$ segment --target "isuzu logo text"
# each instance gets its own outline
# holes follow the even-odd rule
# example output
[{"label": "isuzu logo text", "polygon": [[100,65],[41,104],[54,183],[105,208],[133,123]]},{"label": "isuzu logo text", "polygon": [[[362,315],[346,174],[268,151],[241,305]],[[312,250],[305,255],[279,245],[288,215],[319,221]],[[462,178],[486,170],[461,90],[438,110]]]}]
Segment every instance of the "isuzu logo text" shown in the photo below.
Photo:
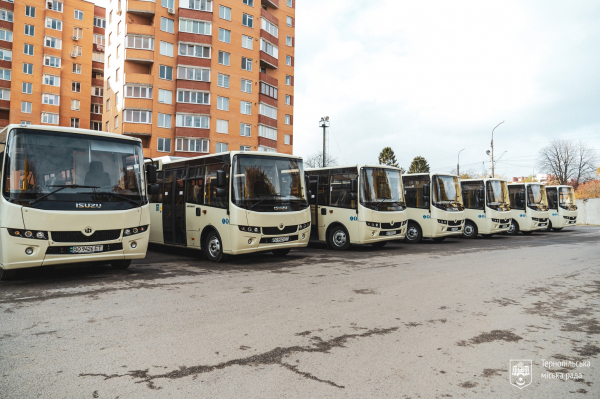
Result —
[{"label": "isuzu logo text", "polygon": [[76,208],[84,208],[89,209],[91,208],[96,209],[100,209],[102,206],[102,204],[84,203],[76,203]]}]

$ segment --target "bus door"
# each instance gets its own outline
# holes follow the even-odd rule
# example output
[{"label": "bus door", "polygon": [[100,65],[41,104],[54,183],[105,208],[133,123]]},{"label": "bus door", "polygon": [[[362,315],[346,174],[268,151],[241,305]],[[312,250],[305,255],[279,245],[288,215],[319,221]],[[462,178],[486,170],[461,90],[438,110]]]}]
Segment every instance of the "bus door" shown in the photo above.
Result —
[{"label": "bus door", "polygon": [[187,244],[185,222],[185,183],[187,168],[168,170],[164,171],[164,180],[165,178],[163,197],[163,238],[165,244],[180,245],[184,246]]},{"label": "bus door", "polygon": [[310,196],[308,198],[311,210],[311,226],[310,239],[318,240],[319,213],[318,210],[318,182],[319,176],[310,176],[307,178],[308,182],[308,188],[310,192]]}]

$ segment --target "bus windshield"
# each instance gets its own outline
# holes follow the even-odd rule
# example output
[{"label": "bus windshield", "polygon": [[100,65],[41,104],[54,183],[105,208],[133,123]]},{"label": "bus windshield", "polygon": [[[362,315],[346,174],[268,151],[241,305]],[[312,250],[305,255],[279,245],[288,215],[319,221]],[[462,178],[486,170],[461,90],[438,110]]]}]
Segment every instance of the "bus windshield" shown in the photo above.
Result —
[{"label": "bus windshield", "polygon": [[107,138],[99,136],[27,129],[13,129],[10,134],[6,148],[7,154],[3,180],[3,196],[12,202],[18,202],[23,205],[44,209],[53,209],[74,210],[75,206],[74,202],[92,202],[102,205],[94,208],[98,210],[117,209],[128,209],[142,204],[146,200],[141,173],[143,158],[141,143],[130,140]]},{"label": "bus windshield", "polygon": [[573,187],[560,187],[559,205],[562,208],[568,210],[577,210],[577,206],[575,204],[575,198],[574,191]]},{"label": "bus windshield", "polygon": [[435,175],[433,179],[434,186],[433,187],[433,196],[434,198],[433,205],[441,209],[448,211],[460,211],[464,210],[458,176],[453,176]]},{"label": "bus windshield", "polygon": [[401,211],[405,209],[404,194],[401,185],[401,178],[399,170],[383,168],[370,168],[366,167],[361,169],[361,182],[360,201],[361,205],[380,211]]},{"label": "bus windshield", "polygon": [[502,181],[492,180],[487,182],[487,205],[491,208],[500,211],[506,211],[510,210],[509,204],[509,200],[507,187],[507,183]]},{"label": "bus windshield", "polygon": [[294,158],[287,158],[270,156],[250,155],[235,155],[232,170],[233,182],[232,203],[239,207],[260,212],[275,212],[303,210],[309,206],[304,194],[303,179],[304,173],[302,160]]},{"label": "bus windshield", "polygon": [[546,192],[544,187],[538,184],[530,184],[527,186],[528,200],[528,204],[527,204],[530,208],[535,209],[539,211],[548,211]]}]

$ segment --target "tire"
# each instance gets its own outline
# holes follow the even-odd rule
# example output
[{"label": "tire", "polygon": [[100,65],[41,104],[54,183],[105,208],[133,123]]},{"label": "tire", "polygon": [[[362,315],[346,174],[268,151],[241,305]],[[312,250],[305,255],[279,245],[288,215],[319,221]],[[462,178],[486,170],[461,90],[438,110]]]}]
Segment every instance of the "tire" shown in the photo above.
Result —
[{"label": "tire", "polygon": [[284,248],[280,249],[272,250],[273,255],[277,257],[284,257],[288,254],[290,253],[291,249],[289,248]]},{"label": "tire", "polygon": [[520,228],[516,220],[512,219],[512,221],[511,225],[506,233],[508,235],[516,236],[519,233],[520,229]]},{"label": "tire", "polygon": [[6,281],[12,279],[16,274],[16,270],[11,270],[0,268],[0,281]]},{"label": "tire", "polygon": [[380,242],[371,243],[371,247],[372,246],[376,248],[381,248],[385,246],[389,242],[385,241],[378,241]]},{"label": "tire", "polygon": [[219,235],[216,231],[211,231],[208,235],[205,242],[204,251],[208,260],[217,263],[226,260],[226,257],[223,252],[223,248],[222,241]]},{"label": "tire", "polygon": [[433,239],[433,241],[438,242],[444,242],[442,241],[446,240],[447,237],[436,237],[431,239]]},{"label": "tire", "polygon": [[530,235],[534,232],[532,231],[522,231],[521,233],[525,235]]},{"label": "tire", "polygon": [[552,223],[549,219],[548,221],[548,225],[545,230],[546,231],[548,232],[554,229],[552,227]]},{"label": "tire", "polygon": [[349,233],[347,231],[342,225],[336,225],[335,227],[331,228],[328,237],[328,242],[329,246],[333,249],[342,251],[348,249],[350,245]]},{"label": "tire", "polygon": [[405,242],[410,243],[419,243],[422,239],[422,231],[420,227],[417,223],[413,222],[409,222],[408,225],[405,237]]},{"label": "tire", "polygon": [[111,261],[111,266],[113,269],[122,270],[128,269],[132,262],[132,260],[119,260],[115,261]]},{"label": "tire", "polygon": [[553,231],[558,232],[564,229],[562,228],[552,228]]},{"label": "tire", "polygon": [[462,237],[468,239],[472,239],[476,238],[478,234],[478,230],[477,225],[473,222],[469,220],[467,220],[466,219],[464,229],[463,227]]}]

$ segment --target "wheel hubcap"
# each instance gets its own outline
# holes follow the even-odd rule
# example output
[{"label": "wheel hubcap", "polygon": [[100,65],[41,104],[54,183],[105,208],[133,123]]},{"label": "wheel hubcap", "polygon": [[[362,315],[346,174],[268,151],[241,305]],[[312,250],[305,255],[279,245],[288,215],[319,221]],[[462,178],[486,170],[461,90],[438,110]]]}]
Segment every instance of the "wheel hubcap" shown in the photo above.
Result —
[{"label": "wheel hubcap", "polygon": [[516,228],[517,227],[513,224],[511,224],[510,228],[509,226],[509,231],[507,232],[511,233],[515,233],[514,232]]},{"label": "wheel hubcap", "polygon": [[209,242],[208,248],[209,252],[212,257],[216,257],[219,255],[220,251],[220,243],[218,238],[217,237],[213,237]]},{"label": "wheel hubcap", "polygon": [[413,227],[409,227],[406,234],[409,239],[412,240],[416,239],[418,236],[418,232],[417,228]]},{"label": "wheel hubcap", "polygon": [[346,242],[347,238],[345,232],[339,230],[334,233],[333,238],[334,244],[339,247],[343,246]]},{"label": "wheel hubcap", "polygon": [[474,231],[474,230],[473,226],[469,225],[466,225],[464,229],[464,232],[465,236],[469,236],[473,235]]}]

